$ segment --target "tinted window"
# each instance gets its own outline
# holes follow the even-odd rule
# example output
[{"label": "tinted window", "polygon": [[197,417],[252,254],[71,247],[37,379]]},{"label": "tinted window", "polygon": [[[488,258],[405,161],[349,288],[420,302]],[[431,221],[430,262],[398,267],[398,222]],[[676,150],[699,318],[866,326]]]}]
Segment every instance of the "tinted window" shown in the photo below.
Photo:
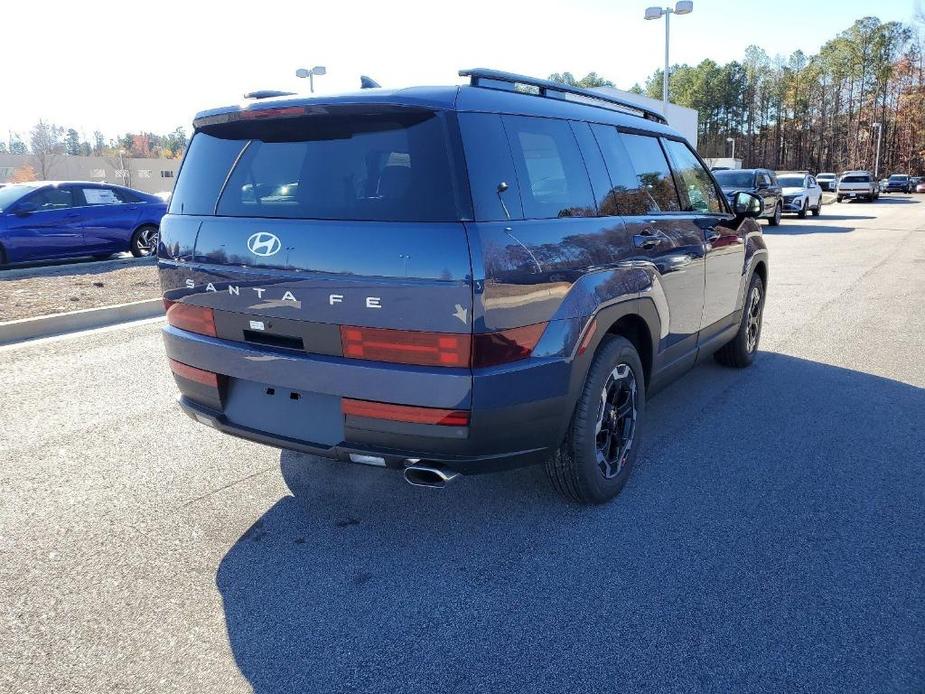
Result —
[{"label": "tinted window", "polygon": [[609,174],[612,187],[601,206],[601,213],[605,215],[643,215],[657,212],[661,209],[647,188],[640,182],[620,135],[614,126],[592,125],[593,133],[600,147]]},{"label": "tinted window", "polygon": [[[381,221],[454,221],[468,216],[458,202],[458,179],[445,120],[434,112],[405,109],[379,114],[326,114],[260,121],[238,121],[207,129],[204,151],[191,149],[181,172],[170,210],[192,213],[186,202],[191,198],[196,214],[212,213],[198,198],[214,201],[217,190],[222,190],[216,213],[222,216]],[[187,181],[198,178],[196,196],[188,196]],[[212,152],[220,162],[201,160]]]},{"label": "tinted window", "polygon": [[650,196],[660,211],[680,211],[680,206],[677,191],[665,155],[657,138],[643,135],[620,133],[619,136],[623,143],[633,168],[638,186]]},{"label": "tinted window", "polygon": [[752,171],[746,171],[724,170],[714,172],[715,177],[722,187],[746,189],[754,188],[755,175]]},{"label": "tinted window", "polygon": [[757,178],[759,185],[763,185],[770,186],[772,181],[770,176],[763,172],[759,172]]},{"label": "tinted window", "polygon": [[[461,113],[458,117],[464,148],[475,215],[475,219],[482,221],[495,221],[507,219],[502,201],[512,219],[523,219],[523,213],[517,178],[506,134],[499,114]],[[499,195],[498,186],[502,183],[507,184],[507,190]]]},{"label": "tinted window", "polygon": [[868,175],[846,175],[841,178],[841,182],[848,183],[866,183],[871,181],[871,177]]},{"label": "tinted window", "polygon": [[576,141],[568,122],[559,120],[514,116],[507,116],[503,119],[517,173],[525,218],[549,218],[583,216],[595,216],[597,212],[595,206],[589,178]]},{"label": "tinted window", "polygon": [[181,172],[174,189],[169,210],[172,214],[203,215],[213,214],[217,200],[230,169],[246,142],[232,139],[223,139],[200,132],[193,137],[181,168]]},{"label": "tinted window", "polygon": [[43,211],[61,209],[65,209],[73,206],[73,195],[71,189],[66,187],[58,188],[46,188],[39,191],[28,198],[28,201],[37,205],[39,211]]},{"label": "tinted window", "polygon": [[674,168],[682,186],[682,198],[687,200],[686,210],[714,214],[721,213],[722,207],[713,180],[687,145],[681,142],[666,139],[665,145],[671,157]]}]

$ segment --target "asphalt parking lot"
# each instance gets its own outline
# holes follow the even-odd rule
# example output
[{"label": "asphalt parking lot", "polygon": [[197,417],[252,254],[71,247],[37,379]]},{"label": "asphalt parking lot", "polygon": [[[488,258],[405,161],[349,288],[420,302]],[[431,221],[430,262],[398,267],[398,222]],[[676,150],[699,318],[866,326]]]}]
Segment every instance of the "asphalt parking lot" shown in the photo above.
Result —
[{"label": "asphalt parking lot", "polygon": [[701,366],[650,402],[646,446],[628,487],[614,504],[591,509],[566,504],[551,491],[538,468],[465,479],[444,491],[412,488],[390,472],[322,461],[221,436],[180,415],[155,322],[0,349],[4,385],[0,409],[0,692],[294,692],[608,692],[653,689],[665,691],[923,691],[925,687],[925,264],[925,196],[895,195],[870,203],[826,205],[823,216],[765,228],[771,253],[771,277],[761,353],[750,371]]}]

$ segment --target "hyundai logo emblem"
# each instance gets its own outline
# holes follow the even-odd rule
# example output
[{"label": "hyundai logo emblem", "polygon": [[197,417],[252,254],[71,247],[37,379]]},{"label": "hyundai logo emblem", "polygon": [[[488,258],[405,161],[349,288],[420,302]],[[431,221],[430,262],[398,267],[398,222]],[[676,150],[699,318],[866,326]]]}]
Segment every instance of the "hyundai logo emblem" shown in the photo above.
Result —
[{"label": "hyundai logo emblem", "polygon": [[271,256],[277,253],[281,248],[281,242],[279,238],[272,233],[261,231],[250,236],[247,241],[247,248],[254,254],[258,256],[265,257]]}]

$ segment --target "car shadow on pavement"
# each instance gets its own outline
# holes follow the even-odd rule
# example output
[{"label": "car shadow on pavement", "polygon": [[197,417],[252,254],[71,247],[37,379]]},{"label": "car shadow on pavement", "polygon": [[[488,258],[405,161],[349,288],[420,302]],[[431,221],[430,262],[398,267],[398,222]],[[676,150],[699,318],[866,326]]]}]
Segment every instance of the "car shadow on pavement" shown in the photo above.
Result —
[{"label": "car shadow on pavement", "polygon": [[0,267],[0,281],[29,279],[37,277],[66,276],[73,276],[95,274],[141,265],[156,266],[156,258],[148,256],[134,258],[129,254],[124,257],[116,257],[100,260],[89,258],[53,262],[5,265]]},{"label": "car shadow on pavement", "polygon": [[773,353],[762,353],[750,371],[701,366],[649,403],[646,446],[624,493],[612,504],[587,509],[560,500],[548,487],[541,468],[466,478],[443,491],[410,487],[393,471],[330,462],[282,451],[280,469],[292,494],[277,501],[228,551],[216,572],[231,650],[241,671],[256,692],[617,691],[647,689],[742,691],[915,689],[925,674],[920,646],[925,614],[922,604],[925,517],[922,512],[925,389],[873,375]]},{"label": "car shadow on pavement", "polygon": [[804,220],[795,219],[791,220],[785,218],[780,225],[776,227],[766,226],[762,228],[762,233],[768,235],[795,235],[808,234],[847,233],[855,231],[855,227],[839,226],[835,226],[824,224],[809,224]]}]

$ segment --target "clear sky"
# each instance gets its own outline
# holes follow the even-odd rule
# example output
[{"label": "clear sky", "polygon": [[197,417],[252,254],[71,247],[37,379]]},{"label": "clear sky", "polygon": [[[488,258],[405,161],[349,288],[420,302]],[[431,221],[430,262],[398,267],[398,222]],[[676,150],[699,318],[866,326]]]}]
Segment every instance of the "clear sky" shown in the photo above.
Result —
[{"label": "clear sky", "polygon": [[[5,2],[3,9],[3,56],[0,63],[0,138],[16,130],[26,139],[31,126],[39,117],[90,134],[98,128],[109,137],[124,131],[164,132],[189,123],[197,110],[239,101],[241,93],[256,88],[308,89],[307,81],[293,77],[298,66],[326,65],[329,74],[316,80],[317,93],[356,89],[360,73],[372,76],[384,86],[458,83],[458,68],[484,66],[544,77],[553,72],[569,71],[579,76],[594,70],[626,89],[663,64],[663,20],[644,22],[642,13],[651,0],[528,0],[464,0],[451,3],[439,0],[290,0],[208,2],[165,0],[99,1],[78,7],[71,1],[52,0],[39,3]],[[671,61],[696,63],[708,57],[720,63],[741,58],[747,44],[759,44],[772,55],[801,49],[809,54],[856,19],[873,14],[883,20],[912,21],[917,0],[694,0],[694,13],[672,18]]]}]

